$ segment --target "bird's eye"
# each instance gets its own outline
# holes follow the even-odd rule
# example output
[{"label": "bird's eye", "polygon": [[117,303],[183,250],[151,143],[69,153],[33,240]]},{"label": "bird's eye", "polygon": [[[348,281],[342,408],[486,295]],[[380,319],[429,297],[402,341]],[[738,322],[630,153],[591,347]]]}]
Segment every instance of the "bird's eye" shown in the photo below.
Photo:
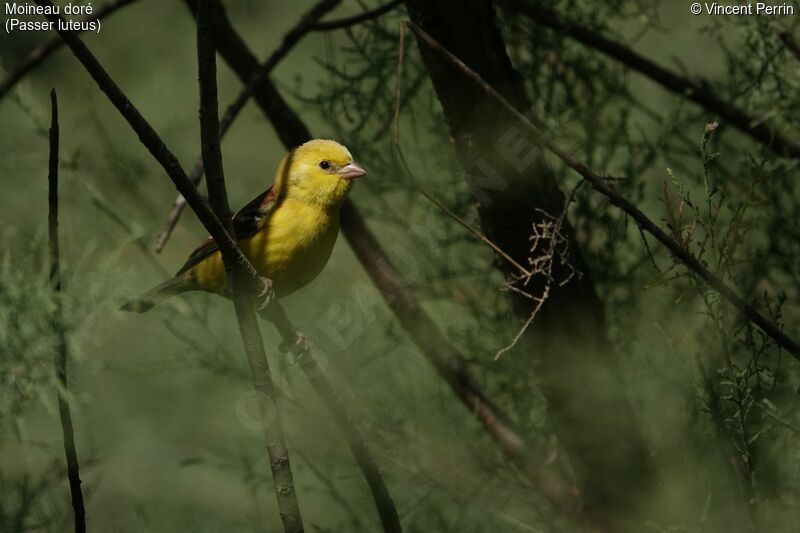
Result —
[{"label": "bird's eye", "polygon": [[319,167],[324,170],[326,170],[330,168],[330,163],[327,161],[324,160],[319,163]]}]

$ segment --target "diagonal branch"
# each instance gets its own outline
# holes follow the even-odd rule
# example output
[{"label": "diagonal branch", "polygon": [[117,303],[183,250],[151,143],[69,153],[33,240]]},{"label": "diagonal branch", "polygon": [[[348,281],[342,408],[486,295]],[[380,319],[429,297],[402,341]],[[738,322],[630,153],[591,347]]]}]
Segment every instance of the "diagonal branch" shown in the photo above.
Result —
[{"label": "diagonal branch", "polygon": [[498,3],[512,13],[522,14],[550,29],[562,32],[581,43],[602,53],[649,78],[671,92],[687,99],[716,114],[750,137],[779,154],[800,159],[800,145],[780,133],[768,124],[738,108],[718,95],[706,80],[693,81],[655,63],[631,49],[611,40],[588,28],[579,24],[561,19],[554,11],[525,0],[498,0]]},{"label": "diagonal branch", "polygon": [[[285,36],[280,47],[274,51],[264,63],[252,71],[245,86],[236,99],[227,109],[220,123],[220,138],[224,137],[230,126],[237,117],[255,91],[264,84],[271,72],[277,65],[306,34],[310,32],[313,24],[321,17],[339,4],[341,0],[321,0],[306,13],[295,26]],[[156,240],[155,250],[160,253],[166,244],[180,217],[187,202],[180,194],[175,200],[164,228]],[[198,185],[203,178],[204,169],[202,159],[194,165],[190,178],[193,184]],[[230,28],[230,23],[220,3],[218,23],[222,28]],[[231,46],[226,42],[226,35],[215,30],[217,40],[224,46]],[[184,0],[191,11],[196,17],[196,8],[194,0]]]},{"label": "diagonal branch", "polygon": [[[256,390],[259,395],[258,402],[262,418],[276,497],[285,533],[303,532],[302,519],[294,487],[293,477],[279,413],[276,408],[272,422],[267,422],[269,405],[275,405],[276,395],[253,305],[254,300],[246,275],[240,265],[228,258],[223,258],[231,289],[231,293],[242,339]],[[217,0],[199,0],[197,7],[198,15],[197,38],[198,73],[200,93],[200,106],[199,110],[202,157],[208,176],[207,182],[209,201],[218,219],[227,222],[227,231],[235,237],[226,190],[220,143],[220,128],[218,112],[216,57],[213,30],[217,13]]]},{"label": "diagonal branch", "polygon": [[74,517],[74,533],[85,533],[86,529],[85,511],[72,418],[68,397],[67,366],[68,353],[63,321],[60,297],[62,286],[60,271],[58,223],[58,194],[59,130],[57,96],[54,88],[51,93],[52,119],[49,133],[50,143],[48,187],[48,219],[50,280],[55,296],[56,311],[53,322],[57,329],[57,348],[54,360],[58,388],[57,393],[58,407],[61,424],[64,450],[67,466],[67,472]]},{"label": "diagonal branch", "polygon": [[473,81],[487,94],[516,118],[531,135],[535,142],[552,153],[589,182],[593,188],[608,198],[612,204],[621,209],[633,219],[641,229],[651,234],[667,248],[675,258],[697,274],[748,319],[759,327],[778,344],[800,360],[800,345],[753,307],[745,301],[726,283],[702,264],[695,256],[653,222],[640,210],[607,184],[603,178],[575,159],[560,147],[543,136],[540,130],[480,76],[413,22],[407,22],[408,26],[419,37],[422,42],[447,60],[462,73]]},{"label": "diagonal branch", "polygon": [[[23,78],[63,46],[63,40],[58,37],[55,37],[32,50],[6,77],[0,84],[0,100]],[[138,0],[114,0],[100,8],[91,15],[82,20],[85,22],[95,21],[111,15],[122,8],[137,1]]]}]

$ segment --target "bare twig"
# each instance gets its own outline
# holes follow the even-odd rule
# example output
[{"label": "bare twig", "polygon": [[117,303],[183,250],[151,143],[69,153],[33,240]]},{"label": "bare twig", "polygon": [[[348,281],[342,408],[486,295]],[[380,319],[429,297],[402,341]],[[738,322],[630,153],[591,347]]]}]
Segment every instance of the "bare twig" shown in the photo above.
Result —
[{"label": "bare twig", "polygon": [[[0,84],[0,100],[24,77],[47,59],[51,55],[63,46],[63,41],[58,36],[32,50],[6,77]],[[113,0],[95,11],[92,15],[85,18],[83,22],[95,21],[109,16],[118,10],[138,0]]]},{"label": "bare twig", "polygon": [[738,108],[718,95],[705,80],[691,80],[681,76],[655,63],[631,49],[609,39],[582,25],[561,19],[554,11],[525,0],[499,0],[499,4],[505,7],[512,12],[524,15],[547,27],[564,33],[587,46],[597,50],[635,70],[672,92],[688,99],[714,113],[744,133],[777,153],[796,158],[800,158],[800,145],[781,134],[768,124]]},{"label": "bare twig", "polygon": [[[257,88],[267,80],[270,73],[304,35],[311,31],[312,24],[322,16],[337,6],[341,0],[322,0],[306,13],[292,30],[286,34],[280,47],[274,51],[264,63],[256,70],[250,76],[245,87],[234,101],[227,109],[220,122],[220,138],[224,137],[230,126],[244,107]],[[179,219],[186,204],[186,200],[180,194],[175,200],[164,228],[157,238],[155,248],[156,252],[161,252],[166,244]],[[199,184],[203,177],[204,167],[201,159],[195,164],[190,179],[194,185]],[[226,27],[230,25],[223,13],[220,22]],[[187,4],[194,14],[194,0],[186,0]]]},{"label": "bare twig", "polygon": [[[529,445],[510,420],[475,380],[468,368],[467,363],[427,313],[401,276],[353,203],[347,200],[341,209],[341,229],[356,256],[403,328],[417,347],[429,360],[467,410],[475,416],[486,432],[498,445],[506,456],[517,466],[524,477],[557,508],[572,513],[581,506],[581,499],[576,488],[559,469],[547,463],[543,453]],[[312,138],[311,132],[266,78],[254,95],[256,101],[271,122],[286,148],[290,149]],[[260,64],[231,25],[222,26],[220,18],[217,28],[217,50],[244,83],[248,81]],[[414,86],[419,87],[424,79],[421,75]],[[392,117],[388,117],[386,128],[390,127]]]},{"label": "bare twig", "polygon": [[[519,293],[533,302],[529,315],[510,342],[495,353],[494,359],[498,360],[500,356],[514,348],[522,338],[548,299],[553,285],[563,286],[581,275],[569,261],[569,244],[563,230],[569,206],[574,200],[584,180],[580,180],[565,201],[561,214],[557,218],[541,209],[536,209],[542,221],[533,223],[529,261],[530,269],[522,277],[506,282],[507,289]],[[533,294],[525,288],[533,277],[540,277],[543,281],[539,294]],[[566,274],[562,279],[554,280],[553,271],[557,263],[566,268]]]},{"label": "bare twig", "polygon": [[352,27],[352,26],[375,19],[391,11],[402,4],[404,0],[392,0],[384,5],[372,10],[366,11],[360,14],[336,20],[326,21],[319,22],[313,25],[311,30],[321,32]]},{"label": "bare twig", "polygon": [[363,436],[344,405],[340,401],[333,388],[320,369],[304,336],[294,328],[280,303],[275,301],[261,315],[272,323],[280,334],[284,344],[289,348],[311,384],[335,419],[337,425],[342,432],[368,485],[379,515],[383,529],[386,533],[400,533],[402,529],[396,507],[378,467],[367,446]]},{"label": "bare twig", "polygon": [[57,346],[54,363],[58,384],[57,397],[67,469],[74,519],[74,529],[76,533],[84,533],[86,529],[85,511],[79,471],[79,466],[68,396],[67,367],[68,356],[66,338],[62,317],[60,295],[62,287],[60,268],[58,225],[58,180],[59,152],[59,129],[57,95],[54,88],[51,92],[52,115],[49,136],[50,144],[48,186],[48,220],[50,275],[50,280],[55,296],[55,317],[53,322],[57,330]]},{"label": "bare twig", "polygon": [[[270,463],[277,502],[284,529],[288,533],[303,532],[303,524],[295,491],[293,477],[279,413],[277,409],[271,421],[267,420],[269,406],[276,405],[276,395],[253,305],[253,295],[240,264],[223,257],[229,280],[232,297],[242,339],[256,390],[259,395],[259,405]],[[234,235],[226,189],[220,144],[220,127],[218,113],[216,57],[213,29],[216,17],[217,0],[198,0],[197,47],[200,94],[200,122],[202,157],[208,177],[207,181],[210,204],[219,220],[226,221],[229,234]]]},{"label": "bare twig", "polygon": [[399,141],[400,111],[402,101],[401,96],[402,90],[403,68],[405,41],[405,25],[401,24],[399,34],[398,55],[396,77],[395,98],[394,121],[392,131],[394,144],[397,145]]},{"label": "bare twig", "polygon": [[654,223],[640,210],[607,184],[605,180],[551,141],[543,136],[539,129],[481,77],[413,22],[406,23],[424,43],[447,60],[467,77],[474,81],[479,87],[518,120],[531,135],[534,141],[552,153],[589,182],[593,188],[608,198],[610,202],[625,212],[645,231],[651,234],[669,250],[673,256],[698,275],[746,317],[760,328],[778,344],[800,360],[800,345],[788,336],[761,313],[745,301],[721,279],[707,268],[688,250]]},{"label": "bare twig", "polygon": [[[408,102],[412,100],[422,86],[426,78],[425,72],[420,72],[411,84],[400,96],[400,101],[397,105],[401,108]],[[384,121],[375,131],[371,138],[372,141],[378,141],[392,128],[395,123],[395,115],[388,115]]]},{"label": "bare twig", "polygon": [[[235,237],[227,195],[220,144],[220,126],[218,112],[218,99],[216,57],[213,29],[215,25],[217,2],[213,0],[197,0],[197,48],[199,91],[200,97],[199,113],[201,141],[201,156],[207,175],[207,184],[209,203],[218,218],[225,222],[227,231]],[[234,270],[235,265],[229,265],[230,272]]]}]

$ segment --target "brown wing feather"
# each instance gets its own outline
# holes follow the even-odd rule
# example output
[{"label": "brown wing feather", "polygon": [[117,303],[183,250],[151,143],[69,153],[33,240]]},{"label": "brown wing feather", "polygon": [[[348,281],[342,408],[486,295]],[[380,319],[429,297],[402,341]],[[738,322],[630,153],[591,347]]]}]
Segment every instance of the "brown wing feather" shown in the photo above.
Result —
[{"label": "brown wing feather", "polygon": [[[279,203],[277,189],[272,186],[243,207],[233,216],[232,220],[237,239],[240,240],[251,236],[258,232],[267,216],[272,212]],[[209,237],[198,247],[192,252],[186,262],[176,274],[178,276],[184,273],[216,252],[219,248],[213,239]]]}]

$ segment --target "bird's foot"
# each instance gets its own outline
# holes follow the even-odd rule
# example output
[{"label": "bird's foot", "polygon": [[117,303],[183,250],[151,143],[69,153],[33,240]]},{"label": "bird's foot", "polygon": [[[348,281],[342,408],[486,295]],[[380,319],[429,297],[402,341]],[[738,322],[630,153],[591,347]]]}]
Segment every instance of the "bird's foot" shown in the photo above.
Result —
[{"label": "bird's foot", "polygon": [[259,276],[261,284],[261,290],[257,293],[255,302],[257,313],[264,313],[275,299],[275,294],[272,281],[268,277]]},{"label": "bird's foot", "polygon": [[290,343],[285,341],[280,343],[279,350],[283,353],[292,353],[296,355],[310,350],[310,343],[300,331],[296,331],[294,341]]},{"label": "bird's foot", "polygon": [[292,357],[291,364],[297,363],[301,366],[306,366],[313,362],[313,359],[310,359],[311,344],[300,331],[296,331],[294,341],[290,343],[286,342],[282,342],[279,346],[279,351]]}]

